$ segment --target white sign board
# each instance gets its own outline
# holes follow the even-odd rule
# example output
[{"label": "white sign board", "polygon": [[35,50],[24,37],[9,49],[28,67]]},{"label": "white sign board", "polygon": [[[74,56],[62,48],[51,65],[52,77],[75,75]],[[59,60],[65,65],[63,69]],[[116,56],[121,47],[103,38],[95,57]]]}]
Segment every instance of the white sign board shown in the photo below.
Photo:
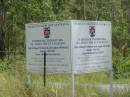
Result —
[{"label": "white sign board", "polygon": [[44,51],[46,51],[47,56],[45,57],[47,58],[46,62],[47,68],[46,66],[47,72],[48,73],[71,73],[72,69],[75,74],[82,73],[88,73],[92,72],[105,71],[111,68],[112,62],[112,55],[111,34],[111,22],[99,21],[87,21],[69,20],[71,21],[52,22],[33,24],[27,24],[26,27],[26,46],[27,66],[27,70],[30,72],[43,72]]},{"label": "white sign board", "polygon": [[111,24],[110,22],[106,22],[84,21],[75,21],[73,22],[72,23],[72,32],[73,54],[73,61],[74,73],[87,73],[92,72],[105,71],[111,68],[112,62],[112,53],[111,36]]},{"label": "white sign board", "polygon": [[46,67],[47,73],[67,73],[71,71],[70,58],[70,39],[70,23],[66,22],[53,22],[53,23],[29,24],[26,25],[26,48],[27,66],[27,70],[30,72],[43,72],[44,64],[44,52],[46,52]]}]

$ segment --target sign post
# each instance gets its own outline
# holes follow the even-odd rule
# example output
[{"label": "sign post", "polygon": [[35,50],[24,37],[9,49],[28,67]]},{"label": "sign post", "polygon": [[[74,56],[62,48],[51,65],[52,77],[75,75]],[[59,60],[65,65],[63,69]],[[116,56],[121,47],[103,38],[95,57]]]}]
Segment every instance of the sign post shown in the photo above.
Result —
[{"label": "sign post", "polygon": [[112,84],[113,79],[113,75],[112,68],[109,72],[110,77],[109,75],[110,80],[109,78],[110,82],[109,80],[110,83],[110,87],[109,94],[110,97],[113,97],[113,82]]},{"label": "sign post", "polygon": [[71,78],[71,97],[75,97],[75,84],[74,77],[74,73],[72,71]]},{"label": "sign post", "polygon": [[[88,73],[96,72],[109,71],[110,73],[110,97],[114,96],[113,95],[112,84],[112,51],[111,32],[112,34],[111,27],[111,22],[107,21],[93,21],[67,20],[69,21],[49,22],[33,24],[27,24],[26,27],[26,46],[27,66],[27,70],[30,72],[36,72],[41,73],[44,67],[44,86],[46,83],[46,74],[54,74],[61,73],[59,74],[66,73],[67,73],[71,75],[71,97],[74,97],[74,88],[75,90],[74,83],[74,76],[75,74]],[[42,69],[43,61],[44,62],[44,66]],[[47,58],[46,56],[47,53]]]},{"label": "sign post", "polygon": [[[112,84],[113,80],[113,71],[112,62],[113,64],[112,57],[112,46],[111,46],[110,50],[111,49],[110,55],[111,53],[111,61],[109,62],[111,62],[109,70],[109,79],[110,85],[109,96],[112,97],[113,97],[113,82]],[[110,41],[112,45],[112,40],[112,38]],[[111,39],[112,37],[112,33],[111,34]],[[112,28],[111,31],[112,32]]]},{"label": "sign post", "polygon": [[43,66],[44,70],[44,87],[46,87],[46,52],[44,52],[44,68]]}]

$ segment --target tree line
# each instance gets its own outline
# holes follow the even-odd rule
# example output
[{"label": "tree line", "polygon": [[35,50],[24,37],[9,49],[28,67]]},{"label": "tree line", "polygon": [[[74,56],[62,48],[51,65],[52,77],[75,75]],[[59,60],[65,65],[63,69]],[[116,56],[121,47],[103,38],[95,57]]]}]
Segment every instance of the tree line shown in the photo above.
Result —
[{"label": "tree line", "polygon": [[[0,0],[0,57],[1,59],[5,58],[6,54],[4,51],[13,51],[22,49],[23,51],[25,32],[24,34],[25,26],[26,23],[35,22],[56,21],[54,20],[71,20],[69,19],[76,20],[82,20],[86,19],[87,20],[112,21],[112,30],[113,50],[113,58],[114,70],[116,74],[120,76],[122,72],[119,72],[119,69],[122,65],[125,59],[125,63],[129,60],[126,59],[130,56],[130,48],[129,50],[130,44],[130,0],[84,0],[87,1],[81,0]],[[125,64],[125,66],[129,63],[129,62]],[[129,64],[127,67],[130,67]],[[125,71],[124,67],[122,67]]]}]

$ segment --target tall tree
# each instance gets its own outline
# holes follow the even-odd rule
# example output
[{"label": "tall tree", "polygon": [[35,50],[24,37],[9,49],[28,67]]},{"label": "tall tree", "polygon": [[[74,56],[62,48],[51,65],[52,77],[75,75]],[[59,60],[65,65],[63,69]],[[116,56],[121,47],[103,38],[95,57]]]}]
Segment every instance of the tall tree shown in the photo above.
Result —
[{"label": "tall tree", "polygon": [[4,29],[5,25],[5,21],[6,9],[6,2],[8,1],[4,0],[0,0],[0,58],[3,58],[5,54],[3,51],[5,51],[5,40],[4,42],[5,38],[5,30]]},{"label": "tall tree", "polygon": [[128,29],[130,35],[130,0],[128,3],[128,18],[129,22]]}]

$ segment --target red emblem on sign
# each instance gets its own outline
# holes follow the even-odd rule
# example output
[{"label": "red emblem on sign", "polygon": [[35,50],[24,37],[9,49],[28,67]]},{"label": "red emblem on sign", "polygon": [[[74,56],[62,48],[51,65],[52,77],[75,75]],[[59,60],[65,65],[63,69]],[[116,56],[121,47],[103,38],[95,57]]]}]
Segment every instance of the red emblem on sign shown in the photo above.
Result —
[{"label": "red emblem on sign", "polygon": [[44,38],[49,38],[50,36],[50,27],[45,26],[44,31]]},{"label": "red emblem on sign", "polygon": [[95,26],[91,26],[90,25],[89,30],[90,37],[95,37],[96,33],[95,30]]}]

